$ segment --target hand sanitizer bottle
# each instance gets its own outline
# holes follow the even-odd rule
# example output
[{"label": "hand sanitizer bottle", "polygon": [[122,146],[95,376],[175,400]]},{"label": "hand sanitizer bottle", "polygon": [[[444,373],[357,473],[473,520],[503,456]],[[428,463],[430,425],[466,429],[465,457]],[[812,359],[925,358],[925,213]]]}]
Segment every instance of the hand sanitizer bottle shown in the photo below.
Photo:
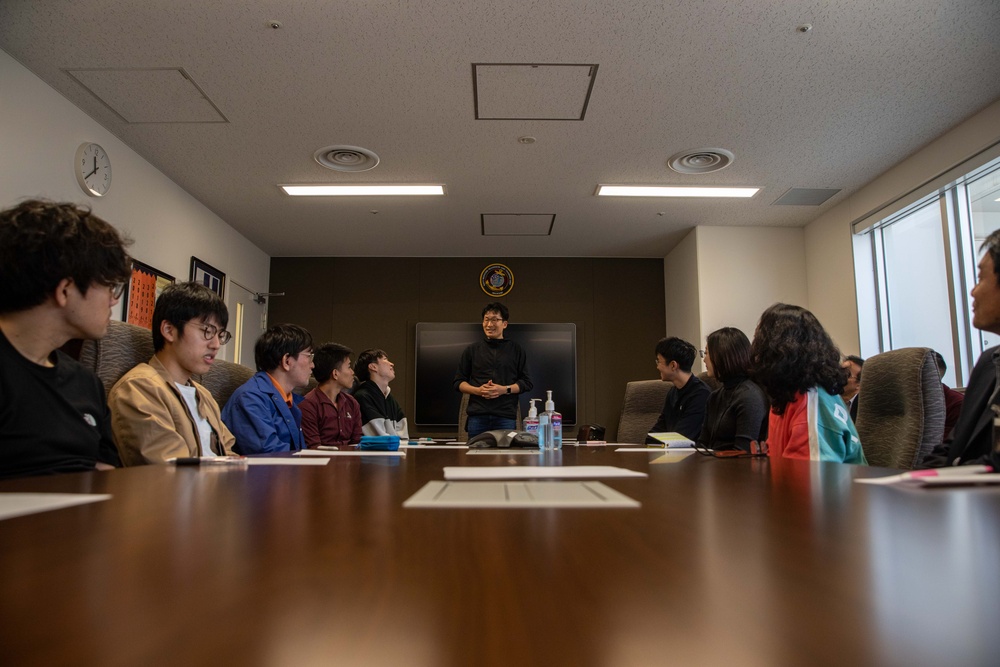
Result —
[{"label": "hand sanitizer bottle", "polygon": [[528,416],[523,421],[523,427],[526,432],[535,434],[537,437],[539,430],[539,422],[536,402],[541,399],[534,398],[529,400],[529,404],[530,404]]},{"label": "hand sanitizer bottle", "polygon": [[538,418],[538,432],[537,430],[539,450],[552,450],[552,435],[550,415],[543,412]]},{"label": "hand sanitizer bottle", "polygon": [[555,411],[551,390],[547,390],[547,399],[545,405],[545,411],[542,416],[547,416],[550,436],[546,438],[546,449],[553,449],[560,450],[562,447],[562,418],[561,414]]}]

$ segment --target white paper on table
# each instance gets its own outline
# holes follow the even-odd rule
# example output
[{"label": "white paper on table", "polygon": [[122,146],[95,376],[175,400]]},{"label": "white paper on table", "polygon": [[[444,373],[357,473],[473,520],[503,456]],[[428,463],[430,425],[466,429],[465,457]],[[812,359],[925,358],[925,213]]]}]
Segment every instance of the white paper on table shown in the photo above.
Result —
[{"label": "white paper on table", "polygon": [[[246,463],[251,466],[258,465],[325,465],[330,461],[327,459],[296,458],[274,457],[247,457]],[[338,452],[331,452],[330,453],[335,454]]]},{"label": "white paper on table", "polygon": [[641,507],[640,503],[608,487],[601,482],[559,481],[509,482],[484,481],[430,481],[402,504],[408,508],[633,508]]},{"label": "white paper on table", "polygon": [[648,477],[647,473],[640,472],[614,466],[593,465],[575,466],[444,466],[444,476],[446,480],[480,480],[503,479],[544,479],[548,478],[573,479],[620,478],[635,477]]},{"label": "white paper on table", "polygon": [[37,513],[108,500],[113,496],[107,494],[75,494],[53,493],[0,493],[0,520]]},{"label": "white paper on table", "polygon": [[337,451],[329,450],[318,450],[306,449],[293,453],[292,457],[324,457],[347,456],[355,457],[364,456],[380,456],[405,457],[405,451],[367,450],[341,450]]}]

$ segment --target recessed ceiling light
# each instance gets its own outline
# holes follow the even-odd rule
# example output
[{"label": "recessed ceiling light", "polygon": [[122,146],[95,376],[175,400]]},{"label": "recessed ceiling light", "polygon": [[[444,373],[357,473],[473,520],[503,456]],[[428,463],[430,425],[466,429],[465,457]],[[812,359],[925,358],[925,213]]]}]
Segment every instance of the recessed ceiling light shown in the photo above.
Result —
[{"label": "recessed ceiling light", "polygon": [[760,189],[755,187],[717,187],[641,186],[599,185],[596,194],[602,196],[651,197],[739,197],[746,198],[754,196]]},{"label": "recessed ceiling light", "polygon": [[385,195],[444,195],[444,185],[282,185],[281,187],[289,196],[362,196]]},{"label": "recessed ceiling light", "polygon": [[998,198],[995,200],[993,201],[1000,202],[1000,198]]}]

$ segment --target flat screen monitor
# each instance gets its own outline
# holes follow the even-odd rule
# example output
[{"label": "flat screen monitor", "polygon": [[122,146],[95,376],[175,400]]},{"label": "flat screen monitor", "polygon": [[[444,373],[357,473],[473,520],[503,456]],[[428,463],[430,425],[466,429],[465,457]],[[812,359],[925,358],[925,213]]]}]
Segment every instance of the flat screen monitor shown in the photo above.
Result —
[{"label": "flat screen monitor", "polygon": [[[414,424],[421,426],[457,426],[461,395],[454,387],[454,379],[463,349],[484,337],[482,326],[477,323],[417,323],[416,328],[415,382],[415,407]],[[562,414],[564,424],[576,424],[577,410],[576,326],[572,323],[510,323],[504,333],[504,337],[518,342],[526,352],[527,372],[533,383],[533,390],[519,395],[522,417],[527,417],[530,398],[539,398],[538,410],[543,412],[546,390],[552,390],[556,410]]]}]

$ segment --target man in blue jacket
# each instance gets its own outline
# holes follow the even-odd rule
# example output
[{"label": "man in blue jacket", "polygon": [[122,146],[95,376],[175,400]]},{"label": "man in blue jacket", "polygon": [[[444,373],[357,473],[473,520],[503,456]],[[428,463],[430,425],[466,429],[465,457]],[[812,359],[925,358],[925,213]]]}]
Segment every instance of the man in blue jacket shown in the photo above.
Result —
[{"label": "man in blue jacket", "polygon": [[222,411],[223,421],[236,438],[235,452],[244,455],[302,450],[305,446],[301,426],[301,413],[297,405],[303,398],[292,393],[294,389],[307,386],[313,366],[313,341],[309,331],[292,324],[273,325],[263,333],[255,345],[255,361],[258,372],[234,392]]}]

